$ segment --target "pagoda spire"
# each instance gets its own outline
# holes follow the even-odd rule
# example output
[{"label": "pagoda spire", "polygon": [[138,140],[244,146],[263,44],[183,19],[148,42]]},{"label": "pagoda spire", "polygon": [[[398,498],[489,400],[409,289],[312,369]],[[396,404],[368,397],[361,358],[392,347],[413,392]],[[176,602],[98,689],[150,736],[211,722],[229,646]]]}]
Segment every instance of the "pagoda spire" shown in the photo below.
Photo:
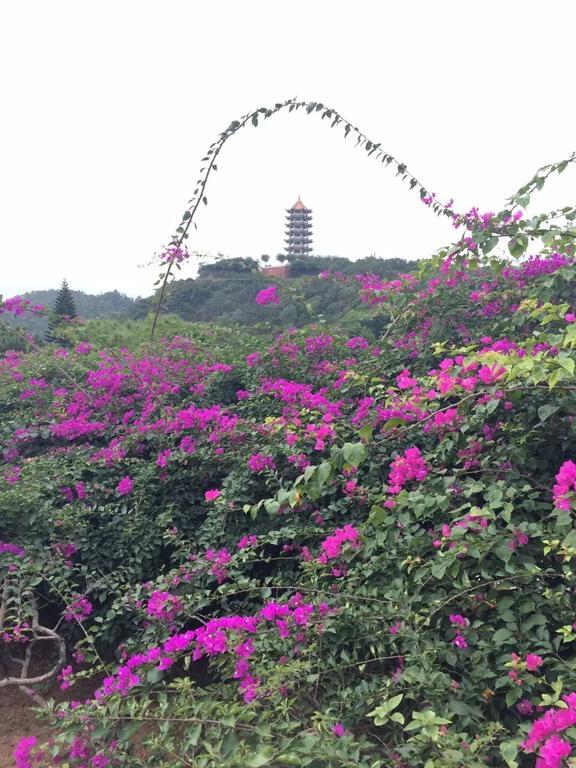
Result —
[{"label": "pagoda spire", "polygon": [[290,208],[286,210],[286,235],[285,240],[287,244],[286,251],[289,256],[299,256],[311,254],[312,248],[312,210],[307,208],[302,201],[299,193],[297,202]]}]

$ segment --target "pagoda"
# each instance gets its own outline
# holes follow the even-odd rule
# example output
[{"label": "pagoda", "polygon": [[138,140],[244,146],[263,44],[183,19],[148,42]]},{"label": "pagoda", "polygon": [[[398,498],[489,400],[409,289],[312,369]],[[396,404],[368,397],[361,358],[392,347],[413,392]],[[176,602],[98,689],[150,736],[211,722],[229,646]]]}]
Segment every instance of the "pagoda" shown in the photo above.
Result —
[{"label": "pagoda", "polygon": [[297,202],[289,209],[287,209],[286,242],[287,242],[286,251],[289,256],[304,256],[309,254],[312,250],[312,210],[307,208],[303,203],[299,197]]}]

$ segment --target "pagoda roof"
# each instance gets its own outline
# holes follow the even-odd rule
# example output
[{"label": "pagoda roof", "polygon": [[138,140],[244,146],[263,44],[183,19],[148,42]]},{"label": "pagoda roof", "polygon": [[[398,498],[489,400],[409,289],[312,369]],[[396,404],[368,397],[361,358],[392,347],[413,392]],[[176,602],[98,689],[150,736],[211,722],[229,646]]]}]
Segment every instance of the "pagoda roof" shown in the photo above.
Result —
[{"label": "pagoda roof", "polygon": [[292,206],[293,207],[289,210],[308,210],[304,204],[301,200],[299,195],[297,202]]}]

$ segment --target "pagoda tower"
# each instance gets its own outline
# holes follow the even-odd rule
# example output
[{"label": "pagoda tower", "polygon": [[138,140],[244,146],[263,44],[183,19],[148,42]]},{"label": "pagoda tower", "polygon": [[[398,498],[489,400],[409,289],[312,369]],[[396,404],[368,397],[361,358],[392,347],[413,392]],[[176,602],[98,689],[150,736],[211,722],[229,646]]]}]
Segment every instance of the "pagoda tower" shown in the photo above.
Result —
[{"label": "pagoda tower", "polygon": [[289,256],[304,256],[309,254],[312,250],[312,210],[307,208],[303,203],[299,197],[297,202],[289,209],[287,209],[286,241],[287,242],[286,251]]}]

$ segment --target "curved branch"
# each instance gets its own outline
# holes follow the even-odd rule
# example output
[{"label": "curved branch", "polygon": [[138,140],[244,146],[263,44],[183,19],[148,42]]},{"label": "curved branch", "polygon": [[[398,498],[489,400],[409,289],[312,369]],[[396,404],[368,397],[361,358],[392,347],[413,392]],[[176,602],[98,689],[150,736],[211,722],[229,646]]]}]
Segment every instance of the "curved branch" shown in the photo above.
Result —
[{"label": "curved branch", "polygon": [[[197,185],[185,211],[180,224],[170,242],[170,246],[180,248],[188,237],[191,224],[196,228],[195,217],[201,202],[207,205],[206,187],[211,174],[217,170],[216,160],[228,140],[249,123],[257,127],[260,116],[265,119],[284,110],[291,112],[304,109],[307,115],[321,113],[321,119],[328,118],[332,128],[341,125],[344,129],[344,139],[351,133],[356,137],[356,146],[360,146],[371,156],[385,165],[395,167],[397,176],[401,176],[401,180],[408,180],[410,189],[417,188],[421,198],[427,195],[427,190],[417,177],[408,171],[406,164],[401,162],[381,148],[381,143],[372,141],[368,136],[347,120],[336,110],[319,102],[307,102],[290,99],[276,104],[271,108],[262,107],[244,115],[238,120],[233,121],[223,133],[210,146],[202,162],[207,163],[200,170],[200,177],[197,181]],[[173,260],[166,263],[166,270],[162,276],[162,280],[151,330],[151,340],[153,340],[168,281],[172,271]],[[435,201],[430,207],[437,215],[453,216],[450,205]]]},{"label": "curved branch", "polygon": [[[38,608],[35,598],[31,596],[30,605],[32,616],[32,623],[30,628],[33,634],[27,645],[24,658],[8,657],[12,662],[16,662],[21,666],[19,675],[12,676],[8,675],[0,680],[0,688],[11,686],[17,686],[42,706],[43,700],[30,686],[50,680],[55,676],[65,663],[66,655],[66,648],[64,639],[54,630],[39,624]],[[29,678],[29,669],[35,644],[41,640],[56,642],[58,649],[58,657],[47,672]],[[0,619],[5,619],[8,596],[8,579],[4,580],[3,597],[0,601]]]}]

